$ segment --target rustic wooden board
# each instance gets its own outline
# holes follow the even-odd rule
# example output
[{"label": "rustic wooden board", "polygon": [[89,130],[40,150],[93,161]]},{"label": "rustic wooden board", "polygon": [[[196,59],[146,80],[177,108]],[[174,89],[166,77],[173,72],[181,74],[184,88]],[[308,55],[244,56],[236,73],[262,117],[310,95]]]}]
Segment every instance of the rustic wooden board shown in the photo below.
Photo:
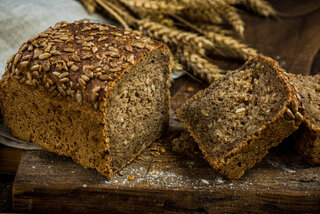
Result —
[{"label": "rustic wooden board", "polygon": [[19,165],[20,160],[22,152],[21,150],[7,147],[0,144],[0,174],[15,174]]},{"label": "rustic wooden board", "polygon": [[[228,181],[215,172],[211,168],[202,158],[200,154],[189,156],[175,154],[170,151],[170,140],[161,144],[154,144],[137,159],[122,171],[123,175],[116,175],[113,179],[108,179],[91,169],[86,169],[72,162],[69,158],[61,157],[45,151],[30,151],[24,153],[15,180],[13,188],[13,201],[15,212],[68,212],[85,213],[117,212],[124,213],[132,212],[173,213],[182,213],[243,212],[314,212],[320,212],[320,167],[311,167],[305,164],[301,159],[292,149],[289,142],[274,150],[260,163],[248,172],[238,181]],[[156,156],[154,148],[165,148],[165,152]],[[131,175],[134,179],[130,180]]]},{"label": "rustic wooden board", "polygon": [[[15,212],[74,212],[81,213],[88,212],[99,213],[108,211],[125,213],[132,212],[175,213],[245,212],[320,212],[320,167],[309,167],[294,151],[290,141],[284,142],[281,146],[276,148],[260,163],[244,175],[240,180],[234,181],[226,180],[213,170],[203,159],[200,152],[190,156],[171,152],[171,140],[170,136],[162,142],[155,143],[122,171],[122,175],[117,175],[112,179],[108,179],[92,169],[86,169],[79,165],[73,163],[71,159],[43,151],[30,151],[23,154],[13,187],[13,201]],[[206,86],[184,77],[177,82],[179,89],[173,98],[173,109],[198,90]],[[183,126],[172,116],[171,125],[171,134]]]},{"label": "rustic wooden board", "polygon": [[[45,151],[30,151],[23,154],[13,187],[13,203],[16,212],[71,212],[86,213],[117,212],[126,213],[130,212],[171,213],[255,212],[260,213],[269,212],[320,213],[320,167],[312,167],[304,163],[302,159],[295,153],[289,140],[271,151],[267,157],[237,181],[228,181],[215,172],[202,158],[200,153],[189,156],[171,152],[170,139],[166,139],[163,143],[154,144],[139,157],[122,171],[123,175],[118,175],[109,180],[99,174],[94,170],[84,168],[74,163],[69,158],[61,157]],[[313,0],[308,1],[288,0],[281,1],[271,0],[280,13],[280,20],[267,20],[257,17],[245,16],[247,24],[245,38],[247,42],[251,44],[265,54],[279,60],[280,64],[291,73],[319,73],[320,64],[316,62],[312,65],[312,61],[320,46],[319,1]],[[199,89],[206,88],[206,84],[196,82],[187,77],[183,77],[173,84],[171,89],[173,95],[172,109],[174,110]],[[227,61],[216,59],[221,67],[229,69],[238,67],[242,62]],[[173,115],[171,122],[171,134],[176,132],[184,127]],[[165,152],[156,153],[155,148],[164,147]],[[129,176],[134,176],[133,180],[129,180]],[[320,59],[319,53],[315,59]]]}]

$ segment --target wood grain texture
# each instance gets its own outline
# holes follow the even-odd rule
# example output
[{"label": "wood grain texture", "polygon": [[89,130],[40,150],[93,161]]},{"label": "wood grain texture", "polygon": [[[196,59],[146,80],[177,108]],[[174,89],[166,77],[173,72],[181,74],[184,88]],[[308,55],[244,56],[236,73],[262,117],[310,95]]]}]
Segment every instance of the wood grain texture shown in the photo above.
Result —
[{"label": "wood grain texture", "polygon": [[[171,139],[169,137],[160,143],[155,143],[122,171],[123,175],[119,174],[109,180],[91,169],[86,169],[74,163],[69,158],[61,157],[45,151],[28,151],[23,154],[13,187],[13,203],[16,212],[52,212],[100,213],[104,212],[119,213],[236,213],[241,212],[266,213],[270,212],[281,213],[320,213],[320,166],[312,167],[304,163],[302,159],[294,152],[291,141],[287,140],[271,151],[269,155],[237,181],[226,180],[217,173],[205,162],[200,153],[188,156],[171,152]],[[280,1],[271,1],[281,13],[280,20],[272,19],[267,20],[257,17],[244,15],[247,23],[246,28],[245,40],[263,53],[276,59],[288,72],[309,74],[313,59],[320,47],[320,21],[319,1],[311,0],[307,2],[290,0]],[[207,87],[206,83],[198,83],[187,77],[183,77],[174,83],[171,89],[172,95],[172,107],[173,111],[189,97],[200,89]],[[220,60],[217,57],[216,62],[226,69],[237,68],[242,62]],[[171,135],[182,130],[183,126],[172,114],[170,131]],[[320,63],[314,62],[312,70],[313,74],[319,72]],[[164,148],[165,152],[157,153],[160,147]]]},{"label": "wood grain texture", "polygon": [[[279,13],[278,18],[270,18],[266,19],[258,16],[246,13],[241,15],[246,23],[244,37],[244,42],[255,48],[261,53],[278,61],[279,63],[287,72],[294,73],[310,74],[312,63],[317,53],[320,49],[320,26],[319,22],[320,18],[320,1],[316,0],[301,1],[297,0],[284,0],[280,1],[276,0],[270,0],[271,3]],[[215,64],[224,69],[233,69],[239,67],[243,62],[227,59],[219,58],[213,55]]]},{"label": "wood grain texture", "polygon": [[[171,140],[170,136],[160,142],[155,143],[145,151],[133,162],[112,179],[108,179],[92,169],[86,169],[75,163],[69,158],[63,157],[44,151],[28,151],[23,154],[13,188],[13,201],[15,212],[52,212],[99,213],[103,212],[122,213],[205,213],[222,212],[226,213],[243,212],[263,213],[268,212],[302,212],[315,213],[320,212],[320,167],[310,167],[295,153],[292,147],[292,142],[288,140],[275,149],[260,163],[250,170],[240,179],[236,181],[230,181],[225,179],[212,169],[202,157],[201,152],[190,156],[171,152]],[[173,107],[204,86],[187,78],[173,97]],[[180,123],[172,116],[171,121],[170,134],[174,135]],[[195,90],[190,92],[190,87]]]},{"label": "wood grain texture", "polygon": [[[13,204],[16,212],[64,212],[89,213],[114,212],[127,213],[132,212],[169,213],[256,212],[260,213],[269,212],[320,212],[320,167],[311,167],[305,164],[301,158],[293,151],[289,142],[272,151],[262,162],[247,172],[239,181],[228,181],[215,172],[211,168],[202,158],[200,154],[189,156],[179,155],[170,151],[170,141],[154,144],[137,159],[122,171],[123,176],[117,175],[110,180],[91,169],[86,169],[72,162],[69,158],[61,157],[45,151],[29,151],[24,153],[13,187]],[[157,156],[153,154],[154,150],[160,147],[167,151]],[[131,175],[134,179],[130,180]]]},{"label": "wood grain texture", "polygon": [[22,152],[21,150],[7,147],[0,144],[0,174],[15,174],[17,171],[19,164]]}]

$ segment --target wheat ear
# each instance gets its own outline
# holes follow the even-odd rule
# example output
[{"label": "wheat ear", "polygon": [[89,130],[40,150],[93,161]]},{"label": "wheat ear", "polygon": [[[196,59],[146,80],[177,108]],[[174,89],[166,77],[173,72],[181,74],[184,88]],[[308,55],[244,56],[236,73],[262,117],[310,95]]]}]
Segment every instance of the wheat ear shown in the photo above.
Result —
[{"label": "wheat ear", "polygon": [[206,38],[195,33],[193,33],[177,29],[178,28],[170,27],[166,26],[158,23],[147,20],[142,20],[138,22],[139,26],[139,30],[145,34],[146,35],[162,41],[165,43],[178,46],[179,45],[190,45],[196,47],[209,49],[209,50],[214,48],[214,44],[209,40]]},{"label": "wheat ear", "polygon": [[147,0],[120,0],[123,4],[133,9],[144,10],[149,12],[154,11],[165,13],[175,13],[180,10],[184,9],[184,6],[182,5],[175,4],[175,2],[168,2],[164,0],[153,1]]},{"label": "wheat ear", "polygon": [[217,79],[221,78],[226,71],[221,69],[208,61],[208,60],[201,56],[193,52],[191,48],[187,47],[184,48],[177,51],[176,56],[179,60],[180,62],[186,66],[187,70],[191,70],[195,76],[199,77],[204,80],[210,83],[211,83]]},{"label": "wheat ear", "polygon": [[269,3],[269,2],[262,0],[240,0],[238,3],[245,5],[248,9],[250,9],[258,14],[259,14],[266,17],[272,16],[276,16],[276,12]]},{"label": "wheat ear", "polygon": [[216,47],[222,51],[227,56],[244,60],[248,60],[249,56],[253,56],[257,55],[257,51],[254,49],[247,46],[247,45],[240,42],[232,37],[213,32],[204,32],[205,36],[211,40],[212,40]]}]

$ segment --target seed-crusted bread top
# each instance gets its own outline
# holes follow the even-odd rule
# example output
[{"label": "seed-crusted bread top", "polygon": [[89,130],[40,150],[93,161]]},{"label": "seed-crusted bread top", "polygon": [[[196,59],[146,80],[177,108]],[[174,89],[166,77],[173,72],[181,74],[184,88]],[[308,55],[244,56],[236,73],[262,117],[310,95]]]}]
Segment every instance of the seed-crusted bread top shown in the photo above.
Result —
[{"label": "seed-crusted bread top", "polygon": [[146,37],[142,36],[130,31],[125,31],[113,26],[102,24],[91,23],[87,20],[83,20],[72,23],[62,22],[57,23],[54,27],[50,27],[35,37],[23,43],[18,52],[10,57],[7,62],[6,71],[2,80],[2,84],[13,78],[17,80],[22,84],[29,85],[36,88],[40,87],[45,89],[51,97],[68,97],[79,104],[88,103],[96,110],[105,108],[107,95],[117,81],[126,71],[154,49],[161,48],[169,49],[164,44]]}]

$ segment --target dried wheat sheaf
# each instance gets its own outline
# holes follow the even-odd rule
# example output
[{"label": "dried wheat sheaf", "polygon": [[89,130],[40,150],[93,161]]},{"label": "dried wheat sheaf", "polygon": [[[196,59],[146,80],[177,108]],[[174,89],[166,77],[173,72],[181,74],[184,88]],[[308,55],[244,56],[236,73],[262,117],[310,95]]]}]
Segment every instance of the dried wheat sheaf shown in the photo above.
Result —
[{"label": "dried wheat sheaf", "polygon": [[174,68],[181,69],[181,66],[189,74],[206,81],[210,83],[224,75],[226,71],[213,64],[213,57],[216,56],[246,60],[249,56],[253,56],[257,54],[257,50],[241,42],[245,28],[245,24],[241,17],[241,13],[248,12],[252,12],[265,17],[276,16],[276,12],[268,2],[263,0],[80,0],[90,13],[97,11],[102,13],[117,21],[126,29],[131,29],[150,37],[164,42],[169,46],[174,56]]}]

